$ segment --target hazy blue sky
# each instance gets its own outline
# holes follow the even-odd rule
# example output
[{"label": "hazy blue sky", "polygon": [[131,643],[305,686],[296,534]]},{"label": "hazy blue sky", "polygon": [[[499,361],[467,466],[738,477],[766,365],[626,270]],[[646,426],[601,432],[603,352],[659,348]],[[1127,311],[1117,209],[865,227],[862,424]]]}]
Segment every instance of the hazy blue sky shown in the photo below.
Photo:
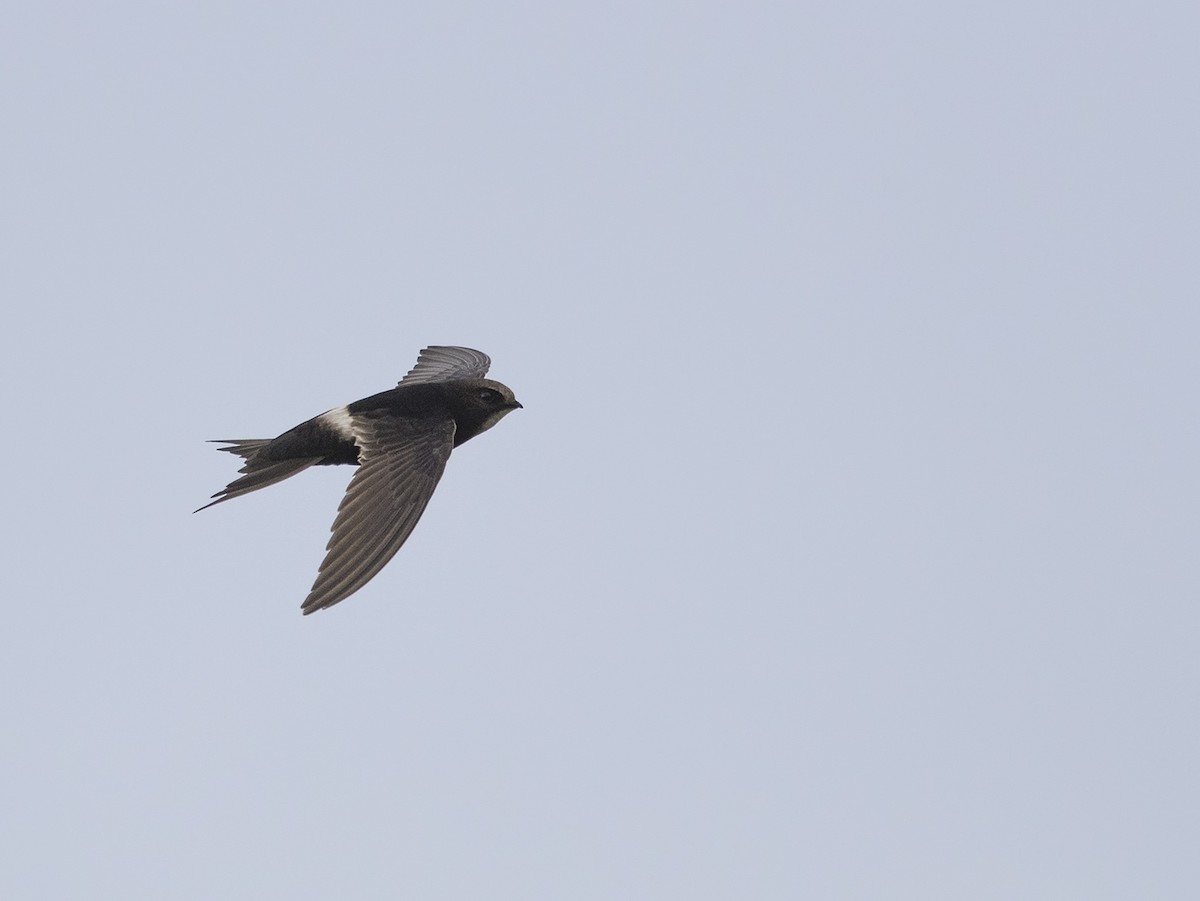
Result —
[{"label": "hazy blue sky", "polygon": [[[1200,881],[1200,632],[1197,511],[1200,194],[1200,13],[1183,3],[29,3],[8,5],[0,33],[0,267],[7,529],[0,674],[5,690],[0,776],[0,897],[8,899],[819,899],[1195,899]],[[416,534],[380,576],[343,605],[301,617],[349,469],[322,470],[193,516],[237,468],[204,439],[272,436],[321,411],[392,386],[432,342],[480,347],[526,407],[457,452]]]}]

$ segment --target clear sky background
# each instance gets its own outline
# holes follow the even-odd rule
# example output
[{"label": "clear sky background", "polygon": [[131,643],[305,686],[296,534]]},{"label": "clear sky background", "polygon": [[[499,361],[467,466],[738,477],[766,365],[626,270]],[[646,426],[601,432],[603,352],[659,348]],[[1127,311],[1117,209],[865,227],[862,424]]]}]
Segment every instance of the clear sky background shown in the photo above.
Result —
[{"label": "clear sky background", "polygon": [[[1193,899],[1200,883],[1197,418],[1200,15],[1186,3],[467,3],[27,3],[8,6],[0,34],[0,357],[6,475],[0,769],[0,897],[34,899]],[[433,342],[480,347],[526,407],[459,450],[415,535],[375,581],[335,609],[301,617],[349,469],[322,470],[193,516],[237,468],[204,439],[272,436],[321,411],[392,386]]]}]

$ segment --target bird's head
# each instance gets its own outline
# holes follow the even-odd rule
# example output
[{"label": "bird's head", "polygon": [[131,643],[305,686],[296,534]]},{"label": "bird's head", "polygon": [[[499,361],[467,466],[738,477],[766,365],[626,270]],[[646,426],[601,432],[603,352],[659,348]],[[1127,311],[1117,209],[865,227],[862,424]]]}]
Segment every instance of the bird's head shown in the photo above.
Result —
[{"label": "bird's head", "polygon": [[463,379],[447,383],[447,398],[456,420],[456,445],[490,428],[511,411],[522,407],[521,403],[517,401],[512,390],[500,382],[488,379]]}]

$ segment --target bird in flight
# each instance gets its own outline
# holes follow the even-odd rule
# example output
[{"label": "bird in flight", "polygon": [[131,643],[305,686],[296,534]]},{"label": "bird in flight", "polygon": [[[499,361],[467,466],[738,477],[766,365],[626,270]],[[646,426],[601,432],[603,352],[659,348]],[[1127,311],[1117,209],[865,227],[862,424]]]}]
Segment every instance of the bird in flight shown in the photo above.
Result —
[{"label": "bird in flight", "polygon": [[327,552],[301,611],[306,615],[340,602],[365,585],[392,558],[413,531],[441,477],[452,449],[493,426],[509,412],[522,407],[509,387],[485,377],[491,362],[486,354],[466,347],[430,346],[421,351],[415,366],[394,388],[321,414],[271,439],[218,440],[221,449],[245,460],[238,477],[200,510],[279,482],[314,465],[357,465],[333,524]]}]

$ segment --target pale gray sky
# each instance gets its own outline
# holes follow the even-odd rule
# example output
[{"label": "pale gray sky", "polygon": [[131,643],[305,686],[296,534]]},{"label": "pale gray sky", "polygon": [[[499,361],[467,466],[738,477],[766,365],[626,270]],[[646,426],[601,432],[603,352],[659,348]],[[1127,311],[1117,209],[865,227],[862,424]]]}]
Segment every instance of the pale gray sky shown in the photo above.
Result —
[{"label": "pale gray sky", "polygon": [[[1180,3],[818,3],[65,4],[13,5],[0,30],[0,278],[7,311],[0,335],[8,518],[0,678],[7,687],[0,775],[0,896],[6,899],[920,899],[1194,899],[1199,879],[1197,512],[1200,193],[1195,11]],[[392,386],[431,342],[481,347],[526,407],[457,452],[416,534],[379,577],[341,606],[300,617],[349,470],[321,470],[192,517],[237,468],[204,439],[271,436],[323,410]]]}]

